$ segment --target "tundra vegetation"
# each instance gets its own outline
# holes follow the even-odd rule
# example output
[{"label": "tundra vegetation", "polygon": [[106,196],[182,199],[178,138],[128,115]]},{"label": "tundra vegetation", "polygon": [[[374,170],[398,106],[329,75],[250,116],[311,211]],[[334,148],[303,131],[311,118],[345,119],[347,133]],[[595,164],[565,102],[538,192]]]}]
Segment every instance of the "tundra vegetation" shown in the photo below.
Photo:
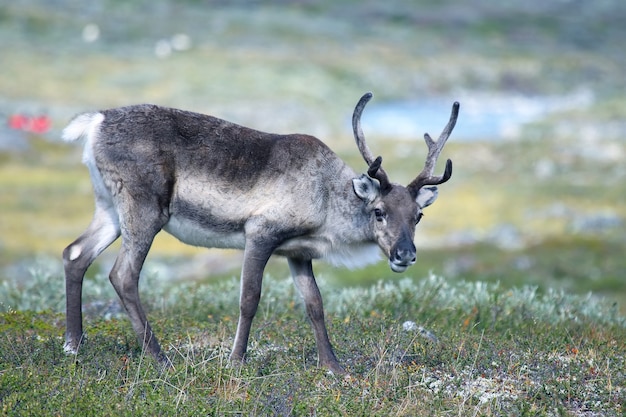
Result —
[{"label": "tundra vegetation", "polygon": [[[207,6],[198,2],[48,2],[35,0],[0,5],[0,41],[3,53],[0,83],[0,114],[8,116],[15,112],[48,113],[54,125],[46,136],[0,128],[0,408],[5,415],[559,415],[570,416],[623,415],[626,398],[626,279],[626,228],[624,115],[626,111],[623,42],[626,37],[624,2],[525,2],[513,5],[482,0],[459,2],[304,2],[267,6],[235,2]],[[236,326],[240,254],[193,249],[159,234],[140,285],[143,303],[175,368],[165,373],[142,351],[107,279],[115,249],[87,272],[83,301],[88,341],[74,357],[63,354],[65,292],[60,252],[88,225],[94,204],[87,171],[79,162],[81,150],[59,142],[61,128],[78,112],[145,102],[200,111],[262,130],[280,133],[301,132],[318,136],[359,172],[363,162],[354,148],[349,121],[355,98],[371,89],[379,102],[410,103],[460,100],[463,112],[442,157],[455,160],[455,173],[416,230],[417,263],[400,275],[391,273],[385,261],[361,271],[316,265],[333,345],[351,377],[332,376],[317,367],[314,341],[284,260],[271,260],[250,341],[248,365],[234,368],[226,366]],[[364,126],[372,153],[384,155],[389,177],[407,184],[424,159],[422,132],[436,134],[445,122],[423,120],[413,138]],[[472,126],[462,120],[468,109],[495,108],[492,120],[505,120],[518,109],[526,113],[524,121],[478,137],[462,136]],[[372,102],[363,115],[363,123],[377,111]]]}]

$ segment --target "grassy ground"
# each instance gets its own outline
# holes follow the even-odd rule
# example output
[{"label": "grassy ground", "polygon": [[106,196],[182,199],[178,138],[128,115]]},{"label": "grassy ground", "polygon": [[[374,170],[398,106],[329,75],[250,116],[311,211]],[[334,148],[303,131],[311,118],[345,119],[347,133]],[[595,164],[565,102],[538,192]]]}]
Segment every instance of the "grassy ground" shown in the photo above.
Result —
[{"label": "grassy ground", "polygon": [[[413,415],[557,416],[622,415],[626,394],[626,358],[623,347],[626,342],[626,320],[616,309],[593,298],[574,296],[556,291],[541,295],[532,286],[510,290],[492,284],[451,283],[431,275],[417,284],[408,279],[395,283],[380,283],[364,289],[324,290],[328,325],[339,358],[349,371],[350,377],[330,375],[317,367],[313,337],[290,281],[266,278],[263,297],[251,335],[250,358],[244,367],[228,368],[227,357],[236,325],[237,280],[210,285],[184,284],[172,287],[157,276],[149,276],[150,285],[146,295],[153,324],[176,370],[163,372],[139,350],[133,332],[120,310],[103,304],[99,283],[86,282],[86,342],[76,356],[65,356],[62,351],[63,316],[55,312],[62,303],[62,281],[50,267],[34,275],[39,284],[9,299],[16,306],[30,307],[0,314],[0,406],[4,415],[270,415]],[[43,285],[51,295],[42,301],[38,293]],[[28,304],[37,299],[38,309]]]}]

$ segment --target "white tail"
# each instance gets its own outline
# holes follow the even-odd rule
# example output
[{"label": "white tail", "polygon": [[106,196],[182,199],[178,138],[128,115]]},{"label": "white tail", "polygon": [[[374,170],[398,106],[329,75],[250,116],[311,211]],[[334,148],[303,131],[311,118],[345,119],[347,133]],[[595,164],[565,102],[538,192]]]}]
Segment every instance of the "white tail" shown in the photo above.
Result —
[{"label": "white tail", "polygon": [[104,119],[104,115],[101,113],[86,113],[78,116],[62,131],[62,139],[67,142],[70,142],[78,140],[82,137],[92,135],[97,127]]}]

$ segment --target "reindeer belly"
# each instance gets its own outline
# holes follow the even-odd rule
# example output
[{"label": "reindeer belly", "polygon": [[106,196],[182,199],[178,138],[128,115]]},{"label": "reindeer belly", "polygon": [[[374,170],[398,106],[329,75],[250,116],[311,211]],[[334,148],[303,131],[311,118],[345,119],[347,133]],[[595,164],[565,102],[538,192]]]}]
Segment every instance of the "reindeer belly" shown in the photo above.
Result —
[{"label": "reindeer belly", "polygon": [[245,237],[242,230],[230,229],[226,226],[221,228],[209,228],[199,222],[192,219],[181,216],[171,216],[168,222],[163,229],[184,243],[196,246],[211,248],[243,249],[245,244]]}]

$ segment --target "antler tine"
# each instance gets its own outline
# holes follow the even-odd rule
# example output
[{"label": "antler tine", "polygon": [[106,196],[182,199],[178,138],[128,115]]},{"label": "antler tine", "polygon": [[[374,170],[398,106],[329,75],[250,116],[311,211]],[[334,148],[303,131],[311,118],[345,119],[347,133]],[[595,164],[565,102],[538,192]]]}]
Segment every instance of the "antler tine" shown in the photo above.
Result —
[{"label": "antler tine", "polygon": [[369,167],[367,172],[370,177],[375,178],[380,182],[381,190],[384,193],[390,190],[391,186],[386,173],[381,166],[382,161],[382,157],[374,158],[369,148],[366,143],[361,126],[361,115],[364,108],[373,95],[370,91],[361,97],[354,110],[352,120],[354,137],[358,148],[362,156]]},{"label": "antler tine", "polygon": [[434,141],[428,133],[424,133],[424,139],[428,147],[428,152],[424,167],[421,173],[410,183],[408,187],[416,195],[420,188],[426,185],[437,185],[448,181],[452,173],[452,161],[448,158],[443,175],[437,176],[433,175],[435,164],[447,140],[455,126],[459,112],[460,104],[456,101],[452,107],[451,115],[447,124],[437,141]]}]

